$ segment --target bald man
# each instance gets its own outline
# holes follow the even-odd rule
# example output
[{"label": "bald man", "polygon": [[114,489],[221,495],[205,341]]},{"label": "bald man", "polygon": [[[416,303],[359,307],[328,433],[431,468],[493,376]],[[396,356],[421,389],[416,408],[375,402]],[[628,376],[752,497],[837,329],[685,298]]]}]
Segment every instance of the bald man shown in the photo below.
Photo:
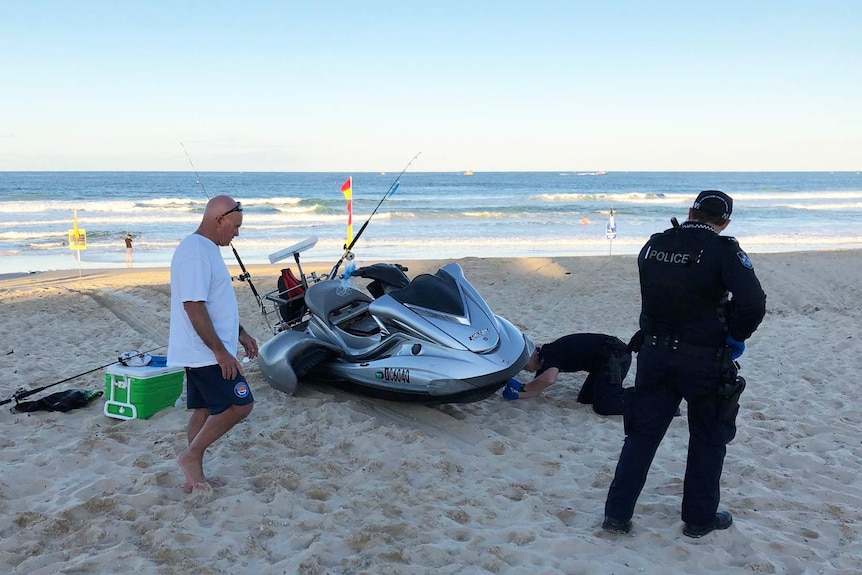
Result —
[{"label": "bald man", "polygon": [[170,328],[167,365],[185,367],[187,387],[187,406],[191,413],[188,429],[188,446],[177,459],[185,477],[184,491],[189,494],[196,489],[212,489],[213,483],[207,480],[203,468],[203,457],[206,449],[251,412],[254,400],[236,355],[239,343],[243,346],[246,356],[252,360],[258,355],[258,343],[240,324],[238,307],[229,272],[220,252],[220,246],[228,246],[238,234],[243,221],[243,206],[229,196],[221,195],[209,200],[198,229],[182,241],[173,255],[170,274],[171,296]]}]

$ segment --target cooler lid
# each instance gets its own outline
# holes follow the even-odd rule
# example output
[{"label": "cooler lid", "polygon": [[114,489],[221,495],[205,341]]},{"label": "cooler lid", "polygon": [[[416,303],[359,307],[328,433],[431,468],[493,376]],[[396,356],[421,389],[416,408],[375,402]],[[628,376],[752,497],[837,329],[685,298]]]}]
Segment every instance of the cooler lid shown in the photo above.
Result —
[{"label": "cooler lid", "polygon": [[173,373],[184,372],[184,368],[175,366],[167,367],[153,367],[149,366],[135,367],[124,366],[118,363],[110,365],[106,369],[107,373],[113,375],[122,375],[142,379],[150,378]]}]

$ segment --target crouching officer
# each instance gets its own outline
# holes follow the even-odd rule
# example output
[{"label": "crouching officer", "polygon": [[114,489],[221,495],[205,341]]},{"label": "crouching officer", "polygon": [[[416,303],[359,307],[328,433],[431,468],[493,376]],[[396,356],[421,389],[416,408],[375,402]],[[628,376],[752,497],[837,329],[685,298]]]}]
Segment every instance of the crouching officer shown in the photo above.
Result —
[{"label": "crouching officer", "polygon": [[638,256],[642,303],[640,324],[636,379],[634,388],[625,392],[624,423],[626,436],[606,502],[603,529],[626,534],[631,528],[631,519],[655,453],[683,397],[686,401],[690,435],[681,514],[685,535],[698,538],[716,529],[727,529],[733,520],[729,511],[719,511],[719,483],[728,442],[735,436],[738,399],[745,382],[738,376],[735,361],[744,349],[744,341],[751,336],[764,318],[766,297],[755,274],[751,261],[734,238],[718,235],[731,223],[732,199],[722,191],[701,191],[689,212],[688,221],[680,225],[673,219],[674,227],[651,237]]}]

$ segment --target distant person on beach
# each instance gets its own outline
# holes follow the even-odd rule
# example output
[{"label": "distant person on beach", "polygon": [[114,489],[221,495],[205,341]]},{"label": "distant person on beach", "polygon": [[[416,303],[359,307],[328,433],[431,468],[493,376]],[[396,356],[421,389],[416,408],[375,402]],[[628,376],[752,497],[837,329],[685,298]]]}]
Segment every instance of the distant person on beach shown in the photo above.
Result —
[{"label": "distant person on beach", "polygon": [[236,355],[238,344],[242,344],[247,358],[254,359],[258,354],[258,343],[240,324],[238,306],[230,275],[218,246],[227,246],[238,234],[243,220],[242,205],[228,196],[220,194],[208,202],[199,228],[179,244],[172,258],[170,275],[171,297],[170,329],[167,365],[185,367],[187,387],[187,407],[192,411],[188,427],[188,448],[178,456],[178,463],[185,476],[185,492],[190,493],[197,488],[210,488],[214,485],[206,479],[203,468],[203,457],[207,448],[251,412],[254,400]]},{"label": "distant person on beach", "polygon": [[729,226],[733,203],[727,194],[714,190],[700,192],[688,213],[688,220],[650,238],[638,256],[641,297],[640,330],[630,346],[638,355],[635,385],[625,393],[624,426],[626,436],[605,505],[603,528],[616,533],[629,533],[635,505],[644,486],[652,460],[682,399],[686,399],[689,441],[681,511],[684,536],[699,538],[717,529],[727,529],[733,522],[729,511],[719,511],[719,484],[728,443],[735,437],[739,399],[746,382],[738,376],[735,360],[744,352],[744,341],[754,333],[765,315],[766,298],[749,258],[734,238],[718,235]]},{"label": "distant person on beach", "polygon": [[578,394],[577,401],[583,404],[592,405],[595,412],[604,415],[623,415],[623,392],[622,383],[628,373],[632,360],[631,352],[625,343],[614,336],[590,333],[578,333],[564,336],[550,343],[537,347],[523,369],[536,374],[535,379],[524,385],[512,379],[503,390],[503,396],[507,399],[524,399],[538,396],[547,388],[556,382],[561,372],[589,372]]},{"label": "distant person on beach", "polygon": [[131,267],[133,260],[133,238],[131,234],[127,233],[124,239],[126,250],[126,259],[127,267]]}]

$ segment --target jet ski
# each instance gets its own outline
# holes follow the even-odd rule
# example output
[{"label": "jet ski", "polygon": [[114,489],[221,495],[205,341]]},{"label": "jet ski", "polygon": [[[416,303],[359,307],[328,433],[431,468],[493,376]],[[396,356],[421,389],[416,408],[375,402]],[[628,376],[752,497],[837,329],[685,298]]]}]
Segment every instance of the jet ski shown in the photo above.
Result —
[{"label": "jet ski", "polygon": [[[402,265],[383,263],[357,269],[338,278],[334,274],[303,287],[304,313],[302,320],[284,328],[260,347],[258,363],[267,380],[273,387],[291,395],[303,384],[324,383],[354,393],[397,401],[432,405],[478,401],[492,395],[522,370],[535,347],[532,341],[507,320],[494,314],[479,293],[468,281],[458,263],[447,264],[433,274],[421,274],[409,280]],[[352,277],[370,280],[363,290],[352,284]]]}]

